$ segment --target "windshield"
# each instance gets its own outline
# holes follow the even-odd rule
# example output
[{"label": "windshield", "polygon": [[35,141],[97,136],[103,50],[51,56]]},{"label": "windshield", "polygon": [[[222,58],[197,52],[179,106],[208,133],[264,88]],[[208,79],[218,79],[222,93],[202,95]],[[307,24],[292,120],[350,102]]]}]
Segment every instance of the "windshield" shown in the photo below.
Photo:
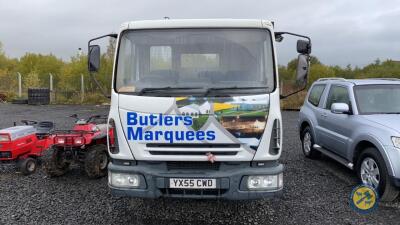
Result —
[{"label": "windshield", "polygon": [[178,90],[177,94],[198,92],[202,89],[214,88],[213,91],[220,91],[237,93],[239,89],[241,94],[248,91],[250,94],[271,92],[274,88],[274,71],[271,35],[268,30],[264,29],[160,29],[158,30],[135,30],[124,32],[121,37],[118,53],[115,87],[116,92],[146,95],[157,95],[163,92],[171,93]]},{"label": "windshield", "polygon": [[400,113],[400,85],[361,85],[354,88],[358,109],[360,114],[396,114]]}]

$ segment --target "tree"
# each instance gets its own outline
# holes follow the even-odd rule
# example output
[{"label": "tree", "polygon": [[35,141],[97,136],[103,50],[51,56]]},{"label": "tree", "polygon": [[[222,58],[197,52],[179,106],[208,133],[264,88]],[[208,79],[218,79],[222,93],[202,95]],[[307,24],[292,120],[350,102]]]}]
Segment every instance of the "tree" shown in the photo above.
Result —
[{"label": "tree", "polygon": [[[53,54],[47,55],[38,54],[32,53],[27,53],[21,57],[18,63],[16,70],[22,74],[23,76],[27,76],[28,74],[35,73],[37,74],[39,81],[39,86],[44,87],[49,87],[49,74],[51,73],[54,75],[59,74],[64,64],[63,60],[56,58]],[[54,81],[57,82],[57,77]]]},{"label": "tree", "polygon": [[30,73],[25,76],[24,82],[24,86],[30,88],[36,88],[40,87],[40,81],[38,73],[34,71],[31,71]]}]

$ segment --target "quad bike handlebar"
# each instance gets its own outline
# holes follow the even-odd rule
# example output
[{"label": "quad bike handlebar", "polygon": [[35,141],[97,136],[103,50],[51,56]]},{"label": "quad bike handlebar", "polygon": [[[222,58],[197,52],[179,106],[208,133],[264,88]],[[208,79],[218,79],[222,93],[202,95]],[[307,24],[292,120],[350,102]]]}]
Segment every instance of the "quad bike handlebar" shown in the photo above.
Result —
[{"label": "quad bike handlebar", "polygon": [[33,120],[21,120],[21,124],[22,123],[26,125],[34,125],[38,124],[38,122]]},{"label": "quad bike handlebar", "polygon": [[77,114],[73,114],[70,116],[68,116],[75,119],[75,122],[79,122],[78,121],[82,123],[91,123],[95,121],[97,119],[104,119],[106,123],[107,117],[107,115],[93,115],[86,119],[82,118],[79,118]]}]

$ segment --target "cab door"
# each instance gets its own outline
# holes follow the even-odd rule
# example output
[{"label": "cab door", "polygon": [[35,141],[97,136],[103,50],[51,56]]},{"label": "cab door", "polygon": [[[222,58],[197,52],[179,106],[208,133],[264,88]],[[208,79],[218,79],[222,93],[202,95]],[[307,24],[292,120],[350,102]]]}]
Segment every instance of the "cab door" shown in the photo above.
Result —
[{"label": "cab door", "polygon": [[348,104],[351,111],[352,107],[350,100],[349,93],[349,88],[345,86],[337,85],[332,84],[330,89],[326,101],[324,109],[321,110],[320,121],[320,125],[322,130],[321,135],[321,143],[323,147],[345,158],[347,154],[346,154],[350,140],[351,131],[352,129],[350,120],[352,116],[348,114],[336,114],[331,112],[331,107],[333,103],[344,103]]}]

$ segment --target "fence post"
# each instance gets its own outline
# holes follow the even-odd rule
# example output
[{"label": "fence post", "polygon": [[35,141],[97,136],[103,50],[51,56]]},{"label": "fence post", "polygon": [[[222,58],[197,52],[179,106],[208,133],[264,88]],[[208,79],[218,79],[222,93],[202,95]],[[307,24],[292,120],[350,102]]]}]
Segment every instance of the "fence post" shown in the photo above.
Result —
[{"label": "fence post", "polygon": [[84,77],[82,73],[81,76],[81,102],[85,101],[84,100],[84,93],[85,95],[84,90]]},{"label": "fence post", "polygon": [[17,71],[18,77],[18,95],[20,99],[22,96],[22,77],[20,73],[18,72]]},{"label": "fence post", "polygon": [[49,84],[50,88],[49,86],[50,92],[50,103],[52,103],[54,99],[53,96],[53,76],[50,72],[49,75]]}]

